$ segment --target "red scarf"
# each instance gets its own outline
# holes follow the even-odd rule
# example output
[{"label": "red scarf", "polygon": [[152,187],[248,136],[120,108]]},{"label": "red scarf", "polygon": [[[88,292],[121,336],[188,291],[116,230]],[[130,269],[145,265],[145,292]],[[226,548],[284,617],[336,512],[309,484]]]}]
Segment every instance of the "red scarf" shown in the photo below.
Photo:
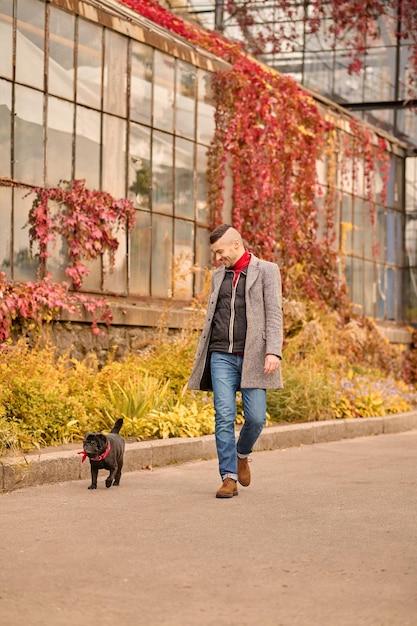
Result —
[{"label": "red scarf", "polygon": [[[104,453],[103,453],[99,456],[90,459],[93,461],[100,461],[105,459],[108,455],[110,451],[111,446],[110,445],[110,441],[108,441],[107,447]],[[83,463],[88,456],[88,455],[84,450],[76,453],[79,454],[83,455],[82,460]]]},{"label": "red scarf", "polygon": [[238,260],[231,269],[235,272],[234,273],[233,286],[235,286],[237,282],[240,272],[245,269],[248,265],[250,261],[250,253],[245,248],[245,251],[243,255]]}]

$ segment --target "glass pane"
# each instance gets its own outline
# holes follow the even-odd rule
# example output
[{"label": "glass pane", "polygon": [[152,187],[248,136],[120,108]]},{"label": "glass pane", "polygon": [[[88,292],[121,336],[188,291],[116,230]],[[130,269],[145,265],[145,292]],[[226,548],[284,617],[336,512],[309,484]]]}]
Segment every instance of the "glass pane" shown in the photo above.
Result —
[{"label": "glass pane", "polygon": [[333,51],[326,52],[306,52],[304,59],[303,84],[308,87],[316,90],[324,95],[331,96],[333,89]]},{"label": "glass pane", "polygon": [[396,263],[395,252],[395,233],[396,235],[395,226],[395,215],[393,211],[387,211],[386,218],[386,263]]},{"label": "glass pane", "polygon": [[107,253],[103,255],[103,275],[104,291],[111,292],[117,294],[127,294],[127,241],[125,231],[118,231],[117,236],[119,245],[115,255],[114,266],[115,267],[111,268],[110,261],[110,257]]},{"label": "glass pane", "polygon": [[417,210],[417,157],[410,157],[406,159],[406,186],[405,207],[407,212]]},{"label": "glass pane", "polygon": [[124,37],[112,31],[106,30],[105,35],[104,87],[104,109],[109,112],[122,116],[126,116],[126,106],[127,62],[127,38]]},{"label": "glass pane", "polygon": [[211,85],[213,75],[202,70],[198,70],[198,91],[197,114],[197,141],[206,145],[210,145],[214,134],[215,126],[215,122],[214,118],[215,110],[214,100]]},{"label": "glass pane", "polygon": [[312,227],[312,232],[316,231],[315,232],[317,241],[321,243],[325,235],[326,225],[326,221],[324,211],[324,197],[316,197],[315,203],[317,210],[317,228],[313,229]]},{"label": "glass pane", "polygon": [[387,268],[387,298],[386,305],[387,319],[391,321],[395,321],[396,303],[396,292],[395,288],[396,276],[396,271],[390,268]]},{"label": "glass pane", "polygon": [[126,122],[118,118],[112,117],[108,115],[103,115],[103,170],[102,189],[108,192],[117,198],[125,197],[125,188],[126,178],[125,174],[126,134]]},{"label": "glass pane", "polygon": [[405,309],[404,314],[406,321],[414,323],[417,316],[417,273],[415,268],[406,268],[404,271],[404,289]]},{"label": "glass pane", "polygon": [[45,10],[46,4],[37,0],[20,0],[17,4],[17,22],[16,45],[16,82],[24,83],[42,89],[44,84],[44,43],[45,21]]},{"label": "glass pane", "polygon": [[0,80],[0,160],[2,176],[11,176],[11,101],[12,93],[11,84],[3,80]]},{"label": "glass pane", "polygon": [[172,295],[171,279],[172,263],[173,220],[169,217],[157,215],[154,214],[152,224],[152,264],[151,295],[154,297],[166,298]]},{"label": "glass pane", "polygon": [[173,140],[172,136],[154,130],[153,136],[152,153],[152,210],[158,212],[172,214],[173,210]]},{"label": "glass pane", "polygon": [[[394,206],[395,200],[395,190],[396,184],[395,186],[396,176],[396,161],[394,157],[390,154],[390,163],[388,180],[387,191],[387,195],[386,204],[389,206]],[[380,199],[380,196],[377,197]]]},{"label": "glass pane", "polygon": [[395,83],[396,47],[388,47],[386,48],[373,48],[369,49],[364,70],[364,102],[390,101],[394,99]]},{"label": "glass pane", "polygon": [[377,163],[377,170],[375,171],[374,180],[374,191],[375,199],[376,201],[381,203],[382,201],[382,194],[384,183],[383,178],[383,174],[381,170],[381,163]]},{"label": "glass pane", "polygon": [[0,230],[1,234],[0,241],[0,271],[5,273],[7,278],[11,280],[11,229],[12,207],[12,188],[0,187]]},{"label": "glass pane", "polygon": [[352,287],[351,296],[354,308],[356,312],[363,314],[363,287],[364,283],[363,268],[363,261],[360,259],[352,258]]},{"label": "glass pane", "polygon": [[197,227],[195,263],[197,267],[195,274],[195,295],[201,294],[205,286],[204,282],[205,276],[205,268],[211,268],[211,252],[209,242],[209,229]]},{"label": "glass pane", "polygon": [[173,273],[174,293],[174,298],[179,299],[192,299],[193,277],[191,269],[193,264],[194,248],[193,244],[194,234],[194,224],[180,220],[175,220],[175,227],[174,256],[174,269]]},{"label": "glass pane", "polygon": [[361,255],[363,254],[364,226],[364,202],[358,198],[354,198],[354,218],[353,241],[353,250],[355,254]]},{"label": "glass pane", "polygon": [[159,51],[155,51],[154,62],[154,103],[153,120],[154,126],[160,129],[173,132],[174,112],[174,58],[167,55]]},{"label": "glass pane", "polygon": [[417,214],[415,213],[411,215],[407,215],[407,220],[405,234],[405,251],[407,259],[409,266],[413,267],[417,267]]},{"label": "glass pane", "polygon": [[[55,245],[49,244],[48,247],[48,251],[50,255],[47,260],[47,266],[48,272],[50,272],[53,280],[57,282],[67,281],[69,283],[71,282],[65,272],[65,269],[69,266],[68,253],[68,248],[64,237],[57,235]],[[52,214],[55,214],[57,211],[63,209],[55,202],[49,202],[49,206]]]},{"label": "glass pane", "polygon": [[334,238],[333,247],[337,252],[340,248],[341,228],[341,213],[342,193],[336,190],[336,191],[330,193],[334,193],[333,198],[331,201],[334,208],[334,227],[329,231],[334,233]]},{"label": "glass pane", "polygon": [[196,86],[196,72],[194,67],[187,63],[181,61],[177,61],[176,86],[176,133],[189,139],[194,139],[195,121],[195,108]]},{"label": "glass pane", "polygon": [[207,148],[202,146],[197,145],[197,152],[196,177],[197,175],[196,184],[196,200],[197,218],[198,222],[205,224],[209,224],[209,214],[207,198]]},{"label": "glass pane", "polygon": [[136,211],[136,224],[130,239],[130,269],[129,294],[140,296],[150,296],[150,269],[151,247],[151,214],[141,211]]},{"label": "glass pane", "polygon": [[48,89],[51,93],[71,99],[74,99],[74,35],[75,17],[65,12],[59,10],[51,5],[50,12],[49,37],[48,72]]},{"label": "glass pane", "polygon": [[48,100],[47,127],[47,180],[49,185],[56,186],[60,180],[71,180],[72,176],[72,148],[74,104],[51,97]]},{"label": "glass pane", "polygon": [[0,75],[8,78],[12,78],[13,48],[13,23],[12,19],[13,11],[13,0],[0,0],[0,40],[2,44],[2,51],[0,55]]},{"label": "glass pane", "polygon": [[281,52],[279,53],[275,53],[263,56],[267,65],[271,66],[283,74],[290,76],[300,83],[304,82],[303,79],[303,55],[299,52],[289,53]]},{"label": "glass pane", "polygon": [[404,177],[404,170],[405,170],[403,158],[396,157],[395,160],[396,165],[395,170],[394,196],[394,206],[401,209],[404,205],[403,195],[404,195],[403,189]]},{"label": "glass pane", "polygon": [[396,261],[397,265],[403,266],[405,262],[405,216],[397,211],[396,216]]},{"label": "glass pane", "polygon": [[384,10],[384,14],[379,17],[377,21],[379,31],[376,36],[370,37],[367,38],[367,45],[370,49],[372,46],[395,45],[397,33],[397,8],[394,3],[386,3]]},{"label": "glass pane", "polygon": [[374,272],[374,264],[371,262],[364,262],[364,291],[363,289],[364,297],[364,315],[371,317],[375,317],[375,295]]},{"label": "glass pane", "polygon": [[375,109],[370,112],[364,111],[363,114],[363,119],[373,125],[376,125],[389,132],[392,132],[394,121],[394,110],[385,109],[377,110]]},{"label": "glass pane", "polygon": [[349,294],[349,295],[352,300],[352,257],[345,257],[343,260],[343,266],[344,274]]},{"label": "glass pane", "polygon": [[311,31],[310,21],[314,18],[317,13],[317,10],[313,3],[308,2],[304,4],[308,20],[305,31],[305,45],[307,50],[325,50],[334,48],[335,44],[335,36],[333,30],[333,20],[331,19],[332,7],[329,3],[323,3],[321,6],[321,13],[320,20],[316,25],[317,31],[313,33],[309,32]]},{"label": "glass pane", "polygon": [[[404,78],[398,82],[398,87],[399,91],[398,96],[399,99],[407,99],[410,95],[409,91],[410,79],[414,73],[413,66],[411,62],[412,57],[413,53],[413,49],[406,45],[400,45],[399,58],[399,75]],[[395,32],[395,27],[392,32]]]},{"label": "glass pane", "polygon": [[27,195],[27,190],[15,189],[14,193],[13,248],[14,269],[13,274],[13,279],[19,281],[29,281],[36,280],[38,267],[38,258],[37,254],[38,248],[35,244],[32,258],[29,243],[29,232],[27,227],[25,227],[34,198],[33,194]]},{"label": "glass pane", "polygon": [[353,185],[353,195],[364,197],[365,195],[365,177],[364,173],[365,165],[363,159],[357,156],[354,160]]},{"label": "glass pane", "polygon": [[377,241],[379,253],[379,260],[383,262],[385,261],[386,234],[385,209],[382,207],[377,207],[377,219],[376,217],[377,225],[376,223],[377,231]]},{"label": "glass pane", "polygon": [[399,134],[403,134],[411,138],[415,138],[417,135],[417,116],[412,109],[401,109],[396,112],[397,114],[397,130]]},{"label": "glass pane", "polygon": [[19,181],[35,185],[43,185],[44,177],[43,178],[44,165],[43,161],[44,149],[43,124],[43,94],[28,88],[16,85],[15,90],[15,134],[14,145],[15,153],[14,176]]},{"label": "glass pane", "polygon": [[369,259],[374,259],[374,244],[376,235],[375,226],[371,220],[371,214],[368,206],[366,204],[364,207],[364,212],[363,216],[364,220],[364,256]]},{"label": "glass pane", "polygon": [[332,97],[337,101],[348,102],[363,102],[364,77],[363,73],[350,73],[348,68],[351,62],[350,58],[345,51],[335,53],[334,81]]},{"label": "glass pane", "polygon": [[377,277],[377,282],[376,286],[377,292],[377,319],[385,319],[386,316],[385,312],[386,306],[386,287],[385,268],[380,265],[376,265]]},{"label": "glass pane", "polygon": [[348,193],[353,193],[353,184],[355,179],[354,168],[354,164],[353,160],[346,152],[350,150],[354,149],[352,145],[351,138],[345,135],[346,142],[344,146],[345,152],[339,162],[337,175],[339,179],[338,183],[342,190]]},{"label": "glass pane", "polygon": [[78,50],[77,73],[77,102],[99,109],[101,101],[102,51],[102,37],[103,29],[95,24],[83,20],[78,18]]},{"label": "glass pane", "polygon": [[353,228],[352,205],[352,197],[347,195],[343,195],[342,202],[342,209],[341,232],[341,250],[345,253],[349,254],[352,250],[352,234]]},{"label": "glass pane", "polygon": [[153,49],[146,45],[132,40],[131,99],[130,112],[131,120],[151,124],[152,85],[153,63]]},{"label": "glass pane", "polygon": [[88,276],[84,277],[82,285],[82,291],[87,292],[102,292],[102,262],[101,257],[93,261],[83,261],[84,266],[85,265],[89,272]]},{"label": "glass pane", "polygon": [[194,187],[193,183],[194,177],[194,144],[186,140],[177,138],[175,144],[175,216],[194,218]]},{"label": "glass pane", "polygon": [[85,180],[88,188],[98,189],[100,185],[100,113],[80,106],[79,105],[76,109],[75,165],[75,178]]},{"label": "glass pane", "polygon": [[142,126],[132,123],[130,129],[129,168],[129,186],[128,197],[133,203],[135,208],[150,210],[151,174],[151,168],[150,151],[151,145],[150,130]]},{"label": "glass pane", "polygon": [[396,307],[395,318],[397,322],[403,321],[405,317],[405,305],[406,307],[405,292],[406,285],[405,276],[405,272],[404,268],[402,269],[396,269]]}]

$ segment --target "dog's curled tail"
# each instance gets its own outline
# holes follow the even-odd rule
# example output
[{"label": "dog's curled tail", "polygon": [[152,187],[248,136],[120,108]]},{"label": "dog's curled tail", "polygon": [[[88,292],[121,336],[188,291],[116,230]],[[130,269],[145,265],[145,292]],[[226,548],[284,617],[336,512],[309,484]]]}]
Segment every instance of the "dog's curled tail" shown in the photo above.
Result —
[{"label": "dog's curled tail", "polygon": [[118,434],[122,427],[123,423],[123,418],[119,418],[115,423],[111,431],[111,433],[113,433]]}]

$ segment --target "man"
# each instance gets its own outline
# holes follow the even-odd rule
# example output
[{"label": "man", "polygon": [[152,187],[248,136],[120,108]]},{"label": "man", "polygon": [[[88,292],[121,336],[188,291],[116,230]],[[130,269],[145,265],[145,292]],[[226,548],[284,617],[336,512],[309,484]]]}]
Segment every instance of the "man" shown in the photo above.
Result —
[{"label": "man", "polygon": [[[193,369],[188,384],[189,389],[213,390],[215,414],[215,435],[222,485],[216,494],[216,498],[231,498],[238,495],[237,480],[243,486],[249,486],[251,480],[248,458],[266,422],[266,388],[283,388],[280,363],[282,347],[282,305],[280,272],[276,264],[258,259],[245,249],[240,233],[230,225],[224,224],[215,229],[210,236],[211,247],[215,260],[223,265],[213,272],[212,283],[205,323],[198,346]],[[241,390],[245,422],[235,443],[234,423],[236,416],[236,393]]]}]

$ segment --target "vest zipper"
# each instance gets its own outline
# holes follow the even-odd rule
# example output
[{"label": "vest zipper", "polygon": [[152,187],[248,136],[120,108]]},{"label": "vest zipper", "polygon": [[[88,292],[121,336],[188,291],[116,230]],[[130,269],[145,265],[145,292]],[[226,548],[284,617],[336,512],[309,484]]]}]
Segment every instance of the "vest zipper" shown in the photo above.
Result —
[{"label": "vest zipper", "polygon": [[240,272],[235,283],[233,286],[234,276],[232,282],[232,287],[231,308],[231,312],[229,324],[229,348],[228,352],[233,354],[233,334],[234,328],[235,308],[235,304],[236,292],[238,283],[240,276]]}]

